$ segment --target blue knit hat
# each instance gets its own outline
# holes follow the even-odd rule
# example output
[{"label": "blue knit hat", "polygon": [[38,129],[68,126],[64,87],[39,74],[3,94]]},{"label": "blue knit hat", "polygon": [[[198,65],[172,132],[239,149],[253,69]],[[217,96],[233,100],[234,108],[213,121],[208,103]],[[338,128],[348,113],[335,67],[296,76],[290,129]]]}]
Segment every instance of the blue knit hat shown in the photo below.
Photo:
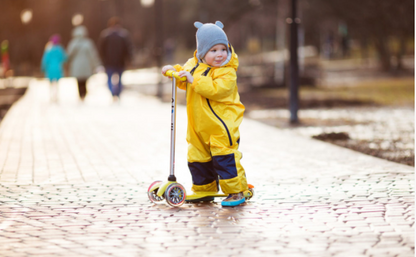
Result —
[{"label": "blue knit hat", "polygon": [[220,21],[216,21],[215,24],[209,23],[202,24],[201,22],[194,22],[194,26],[198,29],[196,33],[197,49],[197,57],[202,60],[208,51],[215,45],[220,44],[224,44],[227,48],[228,52],[228,40],[227,36],[223,30],[224,25]]}]

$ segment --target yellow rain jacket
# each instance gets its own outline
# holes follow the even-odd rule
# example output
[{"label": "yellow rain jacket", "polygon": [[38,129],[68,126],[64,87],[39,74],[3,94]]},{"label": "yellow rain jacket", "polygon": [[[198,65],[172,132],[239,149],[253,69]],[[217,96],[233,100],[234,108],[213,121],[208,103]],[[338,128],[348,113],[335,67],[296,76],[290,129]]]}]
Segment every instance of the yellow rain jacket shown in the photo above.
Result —
[{"label": "yellow rain jacket", "polygon": [[229,45],[229,53],[231,57],[228,63],[221,67],[214,67],[198,62],[195,50],[194,57],[188,60],[184,66],[177,65],[173,67],[178,71],[190,71],[194,79],[192,84],[177,80],[177,86],[186,91],[188,123],[187,135],[188,149],[188,163],[193,179],[193,191],[218,191],[218,177],[222,191],[227,194],[241,192],[247,189],[247,183],[244,170],[240,163],[242,155],[238,150],[240,136],[239,129],[245,108],[241,102],[238,92],[236,72],[239,64],[237,55]]}]

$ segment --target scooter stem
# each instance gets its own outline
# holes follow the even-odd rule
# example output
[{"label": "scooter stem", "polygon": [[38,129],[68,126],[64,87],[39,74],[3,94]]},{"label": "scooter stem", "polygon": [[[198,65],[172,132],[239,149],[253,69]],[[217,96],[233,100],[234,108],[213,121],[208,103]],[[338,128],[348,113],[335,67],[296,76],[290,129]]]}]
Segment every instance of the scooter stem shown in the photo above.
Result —
[{"label": "scooter stem", "polygon": [[176,134],[176,96],[177,90],[176,83],[176,79],[173,75],[172,78],[172,90],[171,111],[171,139],[170,160],[170,174],[168,178],[168,181],[176,181],[176,178],[174,174],[175,170],[175,154]]}]

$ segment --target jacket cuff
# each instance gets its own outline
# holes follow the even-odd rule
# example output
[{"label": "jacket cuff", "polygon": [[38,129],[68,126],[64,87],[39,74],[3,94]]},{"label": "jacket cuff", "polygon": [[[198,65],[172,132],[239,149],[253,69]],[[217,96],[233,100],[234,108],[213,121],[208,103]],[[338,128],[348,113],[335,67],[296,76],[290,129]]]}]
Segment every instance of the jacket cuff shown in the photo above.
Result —
[{"label": "jacket cuff", "polygon": [[177,64],[173,66],[176,70],[177,72],[178,70],[178,72],[183,70],[183,67],[181,65]]}]

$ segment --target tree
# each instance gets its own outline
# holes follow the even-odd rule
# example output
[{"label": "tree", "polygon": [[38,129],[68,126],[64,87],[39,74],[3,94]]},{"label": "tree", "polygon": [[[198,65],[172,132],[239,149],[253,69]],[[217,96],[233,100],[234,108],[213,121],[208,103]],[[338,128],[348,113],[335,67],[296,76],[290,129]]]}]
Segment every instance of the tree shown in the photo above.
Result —
[{"label": "tree", "polygon": [[345,21],[353,35],[361,40],[370,39],[374,44],[380,59],[381,68],[386,71],[390,71],[392,67],[391,60],[392,53],[388,46],[389,39],[393,36],[399,39],[401,48],[398,52],[398,68],[402,68],[401,61],[401,56],[405,53],[404,49],[406,40],[414,37],[414,0],[384,0],[380,1],[366,0],[333,0],[329,1],[323,0],[306,0],[312,12],[316,14],[315,19],[320,20],[330,17],[336,17]]}]

